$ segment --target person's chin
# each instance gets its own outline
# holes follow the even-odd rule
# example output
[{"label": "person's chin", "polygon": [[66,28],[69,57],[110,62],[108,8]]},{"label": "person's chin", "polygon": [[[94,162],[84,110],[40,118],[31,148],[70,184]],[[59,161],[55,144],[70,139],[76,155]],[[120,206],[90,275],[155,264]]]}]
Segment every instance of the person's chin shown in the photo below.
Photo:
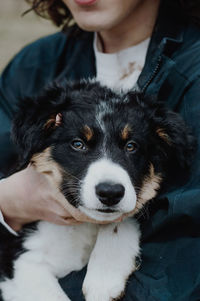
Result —
[{"label": "person's chin", "polygon": [[90,218],[94,219],[94,220],[103,222],[104,221],[114,221],[122,216],[124,214],[121,212],[104,212],[97,210],[88,208],[81,206],[80,205],[79,210]]},{"label": "person's chin", "polygon": [[102,24],[97,23],[93,22],[77,22],[78,25],[82,30],[90,32],[98,32],[102,30],[103,30],[104,26],[103,28]]},{"label": "person's chin", "polygon": [[113,19],[108,17],[110,16],[103,16],[102,18],[102,14],[95,14],[91,15],[90,13],[84,13],[75,15],[74,16],[75,21],[79,27],[83,30],[91,32],[98,32],[112,29],[113,25],[114,25],[116,20],[111,20]]}]

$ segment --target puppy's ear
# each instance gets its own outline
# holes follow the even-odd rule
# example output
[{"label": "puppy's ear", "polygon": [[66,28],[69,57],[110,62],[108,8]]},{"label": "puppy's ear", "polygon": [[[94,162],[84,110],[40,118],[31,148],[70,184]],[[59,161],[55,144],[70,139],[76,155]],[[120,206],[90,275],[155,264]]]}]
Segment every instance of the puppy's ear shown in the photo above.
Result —
[{"label": "puppy's ear", "polygon": [[174,158],[177,165],[177,162],[181,168],[189,168],[196,148],[196,140],[187,126],[179,114],[165,109],[162,109],[161,115],[156,117],[157,121],[156,130],[156,135],[165,146]]},{"label": "puppy's ear", "polygon": [[30,159],[31,155],[42,150],[46,147],[51,143],[53,143],[54,136],[55,131],[62,125],[62,111],[66,109],[68,103],[65,89],[55,84],[43,92],[43,94],[36,98],[30,99],[26,99],[20,102],[18,110],[15,117],[13,121],[12,134],[12,138],[14,142],[18,148],[19,154],[23,161],[27,161]]},{"label": "puppy's ear", "polygon": [[165,108],[164,103],[159,101],[156,96],[146,96],[140,93],[132,91],[127,94],[127,96],[130,100],[130,104],[133,105],[136,103],[142,108],[145,117],[143,118],[149,119],[151,124],[154,124],[155,130],[156,139],[158,142],[158,147],[161,147],[161,151],[164,156],[170,155],[174,158],[174,162],[180,167],[184,169],[190,167],[197,145],[196,139],[195,139],[190,130],[186,125],[180,115]]}]

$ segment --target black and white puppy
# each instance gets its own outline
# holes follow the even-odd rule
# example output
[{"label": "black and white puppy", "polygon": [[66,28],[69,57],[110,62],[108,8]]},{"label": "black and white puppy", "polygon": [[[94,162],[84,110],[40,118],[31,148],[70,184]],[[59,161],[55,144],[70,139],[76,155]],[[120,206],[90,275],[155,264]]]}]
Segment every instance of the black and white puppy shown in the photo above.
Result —
[{"label": "black and white puppy", "polygon": [[[44,94],[36,99],[29,99],[21,103],[19,112],[14,123],[13,136],[21,154],[21,163],[25,166],[30,162],[39,171],[45,174],[64,195],[70,204],[88,216],[98,221],[111,221],[106,225],[98,225],[86,223],[75,226],[59,226],[42,221],[26,227],[20,232],[18,237],[14,237],[7,233],[1,233],[0,256],[0,290],[4,301],[70,301],[62,290],[57,280],[73,271],[81,270],[88,263],[86,276],[83,285],[83,293],[87,301],[109,301],[119,297],[124,293],[126,282],[129,276],[136,268],[136,258],[140,252],[140,231],[136,220],[132,216],[138,212],[147,202],[156,196],[163,180],[167,179],[168,172],[171,167],[182,168],[187,168],[193,149],[193,140],[181,118],[161,105],[143,97],[139,94],[132,92],[121,95],[94,82],[82,82],[63,85],[55,85],[47,89]],[[120,223],[111,222],[123,216],[124,220]]]}]

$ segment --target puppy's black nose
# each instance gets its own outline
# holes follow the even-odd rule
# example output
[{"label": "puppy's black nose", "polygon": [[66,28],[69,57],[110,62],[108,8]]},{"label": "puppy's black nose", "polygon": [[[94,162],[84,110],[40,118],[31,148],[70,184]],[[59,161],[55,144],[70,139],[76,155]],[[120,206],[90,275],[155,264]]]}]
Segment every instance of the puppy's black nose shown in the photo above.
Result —
[{"label": "puppy's black nose", "polygon": [[118,204],[123,197],[124,195],[125,189],[123,185],[119,184],[112,184],[108,183],[104,182],[106,183],[101,183],[96,186],[96,193],[98,198],[104,205],[111,206]]}]

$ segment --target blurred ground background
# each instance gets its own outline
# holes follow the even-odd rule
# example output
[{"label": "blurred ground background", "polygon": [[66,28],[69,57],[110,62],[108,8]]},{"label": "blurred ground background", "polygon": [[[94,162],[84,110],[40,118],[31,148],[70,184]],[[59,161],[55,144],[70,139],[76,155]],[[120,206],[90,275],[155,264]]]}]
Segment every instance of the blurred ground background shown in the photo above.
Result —
[{"label": "blurred ground background", "polygon": [[23,17],[20,17],[22,13],[29,8],[28,4],[23,0],[0,0],[0,73],[2,70],[13,56],[15,54],[24,46],[40,37],[53,33],[58,30],[56,27],[51,24],[51,22],[40,18],[31,12]]}]

